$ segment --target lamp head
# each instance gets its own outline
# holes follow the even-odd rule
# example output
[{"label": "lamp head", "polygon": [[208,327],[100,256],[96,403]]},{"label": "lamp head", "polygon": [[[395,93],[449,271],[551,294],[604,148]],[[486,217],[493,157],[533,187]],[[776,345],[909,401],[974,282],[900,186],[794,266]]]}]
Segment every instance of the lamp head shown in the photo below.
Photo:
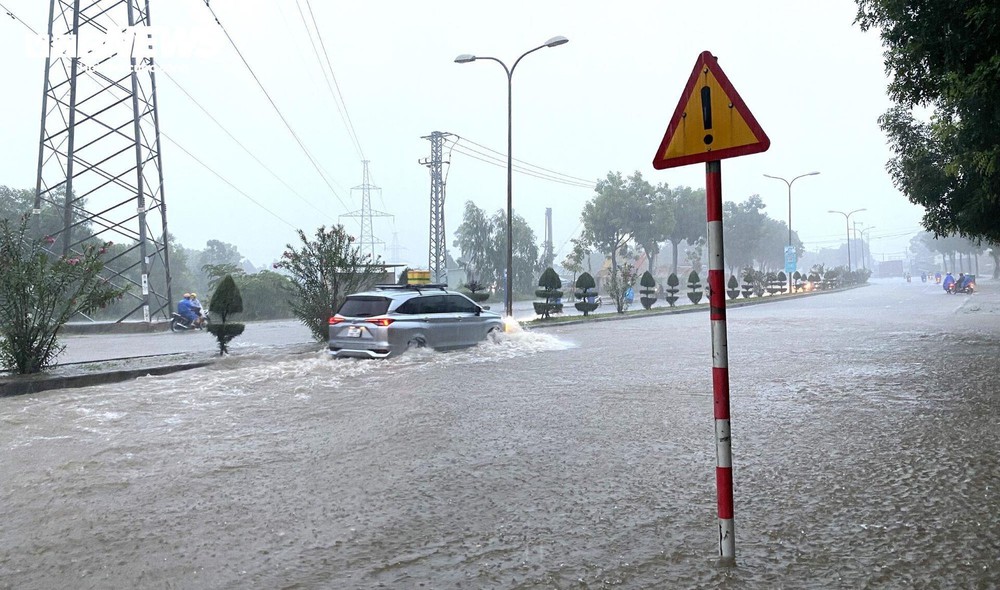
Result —
[{"label": "lamp head", "polygon": [[455,63],[469,63],[474,61],[477,59],[475,55],[469,54],[461,54],[454,59]]},{"label": "lamp head", "polygon": [[555,36],[548,40],[544,45],[547,47],[553,47],[567,43],[568,43],[568,39],[563,36]]}]

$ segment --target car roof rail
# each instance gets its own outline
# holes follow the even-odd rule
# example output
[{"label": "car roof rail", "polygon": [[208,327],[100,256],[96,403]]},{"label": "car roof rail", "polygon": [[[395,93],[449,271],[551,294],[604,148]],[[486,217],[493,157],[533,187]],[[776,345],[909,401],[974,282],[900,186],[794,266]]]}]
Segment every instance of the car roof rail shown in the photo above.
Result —
[{"label": "car roof rail", "polygon": [[441,283],[425,283],[423,284],[383,284],[375,285],[375,288],[379,290],[414,290],[420,292],[423,290],[436,290],[447,291],[447,284]]}]

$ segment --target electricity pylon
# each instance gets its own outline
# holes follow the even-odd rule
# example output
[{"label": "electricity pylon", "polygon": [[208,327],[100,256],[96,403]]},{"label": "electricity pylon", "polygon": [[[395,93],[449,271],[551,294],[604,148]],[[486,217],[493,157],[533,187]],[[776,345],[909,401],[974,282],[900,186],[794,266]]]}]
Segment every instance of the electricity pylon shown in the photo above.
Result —
[{"label": "electricity pylon", "polygon": [[156,316],[169,318],[171,307],[167,223],[160,152],[160,137],[148,0],[52,0],[48,25],[49,51],[45,61],[44,84],[33,226],[39,237],[47,236],[53,254],[67,256],[82,250],[88,243],[112,241],[115,245],[104,271],[113,284],[129,287],[126,297],[130,307],[117,321],[140,318],[148,323]]},{"label": "electricity pylon", "polygon": [[418,162],[429,168],[431,180],[428,264],[434,282],[447,283],[447,254],[444,210],[446,178],[442,172],[444,164],[448,163],[443,160],[443,149],[445,141],[453,134],[436,131],[429,136],[422,136],[431,141],[431,157],[422,159]]},{"label": "electricity pylon", "polygon": [[352,187],[352,191],[358,190],[362,191],[362,208],[342,215],[340,217],[361,218],[361,233],[359,237],[359,251],[362,255],[369,254],[373,263],[376,258],[376,243],[384,248],[385,242],[374,236],[372,217],[392,217],[392,215],[381,211],[371,209],[371,194],[372,190],[380,192],[381,188],[370,184],[369,165],[369,160],[363,160],[363,181],[361,185]]}]

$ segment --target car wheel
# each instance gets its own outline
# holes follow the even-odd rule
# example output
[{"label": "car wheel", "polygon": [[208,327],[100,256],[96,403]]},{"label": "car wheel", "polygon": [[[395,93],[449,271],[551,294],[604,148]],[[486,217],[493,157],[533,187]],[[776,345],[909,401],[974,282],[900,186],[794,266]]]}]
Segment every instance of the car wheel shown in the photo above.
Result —
[{"label": "car wheel", "polygon": [[423,348],[427,345],[423,338],[418,337],[410,340],[407,345],[407,350],[419,348]]},{"label": "car wheel", "polygon": [[497,343],[503,331],[501,328],[493,327],[488,330],[486,337],[486,340],[492,343]]}]

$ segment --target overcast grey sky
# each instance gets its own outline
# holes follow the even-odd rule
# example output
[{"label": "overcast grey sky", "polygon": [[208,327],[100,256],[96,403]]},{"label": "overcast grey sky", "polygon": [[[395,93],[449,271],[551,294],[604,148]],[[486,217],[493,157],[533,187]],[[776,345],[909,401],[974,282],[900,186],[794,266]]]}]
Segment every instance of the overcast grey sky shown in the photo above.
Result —
[{"label": "overcast grey sky", "polygon": [[[845,237],[844,217],[826,211],[867,208],[851,218],[872,227],[873,254],[899,255],[919,228],[921,211],[893,188],[884,166],[891,155],[876,120],[889,106],[879,37],[852,24],[856,9],[853,0],[797,1],[789,0],[680,2],[643,0],[629,2],[510,0],[503,3],[310,0],[342,97],[379,192],[373,195],[372,207],[395,216],[374,219],[375,235],[391,245],[394,235],[403,249],[400,262],[427,265],[430,177],[418,160],[430,155],[430,144],[420,136],[446,131],[502,152],[506,145],[507,80],[500,65],[487,61],[456,65],[453,58],[464,53],[497,57],[511,65],[520,54],[559,34],[571,42],[528,55],[513,76],[513,157],[560,173],[594,181],[612,171],[641,171],[649,182],[704,187],[704,164],[657,171],[650,164],[699,52],[710,50],[772,142],[768,152],[723,161],[723,199],[739,201],[760,193],[772,218],[788,220],[787,188],[762,174],[790,177],[817,170],[821,175],[801,179],[793,185],[792,225],[809,250],[838,245]],[[201,0],[152,0],[152,18],[162,42],[158,64],[299,195],[265,172],[164,75],[157,78],[161,129],[281,219],[260,208],[168,142],[162,147],[170,231],[184,246],[200,248],[212,237],[234,244],[257,265],[277,260],[298,226],[310,234],[317,226],[341,221],[356,232],[357,220],[338,217],[361,206],[362,164],[313,52],[296,0],[212,0],[211,6],[302,141],[319,160],[334,190],[317,173],[261,92]],[[28,51],[31,33],[14,19],[0,19],[0,51],[4,84],[0,99],[0,184],[34,188],[44,61]],[[580,227],[579,214],[594,189],[514,174],[514,207],[542,239],[545,207],[553,208],[555,248],[560,261]],[[446,223],[449,248],[467,200],[492,213],[506,206],[506,169],[453,152],[447,179]],[[2,0],[2,4],[38,31],[46,27],[48,3],[35,0]],[[183,51],[171,46],[186,38]]]}]

